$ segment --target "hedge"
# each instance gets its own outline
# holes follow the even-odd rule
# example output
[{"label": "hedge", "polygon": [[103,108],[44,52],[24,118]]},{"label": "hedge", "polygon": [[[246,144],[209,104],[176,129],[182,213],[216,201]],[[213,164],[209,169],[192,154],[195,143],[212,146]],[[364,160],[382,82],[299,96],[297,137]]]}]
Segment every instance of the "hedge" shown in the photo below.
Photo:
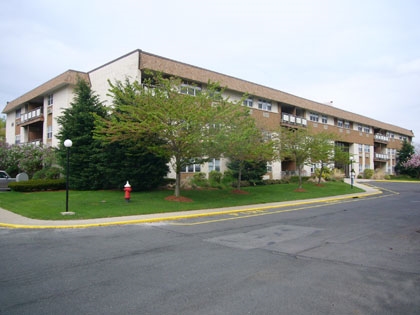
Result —
[{"label": "hedge", "polygon": [[13,182],[8,185],[11,190],[21,192],[43,191],[50,190],[61,190],[66,188],[66,183],[65,179],[50,179],[48,180],[42,179],[38,180],[32,180],[17,182]]}]

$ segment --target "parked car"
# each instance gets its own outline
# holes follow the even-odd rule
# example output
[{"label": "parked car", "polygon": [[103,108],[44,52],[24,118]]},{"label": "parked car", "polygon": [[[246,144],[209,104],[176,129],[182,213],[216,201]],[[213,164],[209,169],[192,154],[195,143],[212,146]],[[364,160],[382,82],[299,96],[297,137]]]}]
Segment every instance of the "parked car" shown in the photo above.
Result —
[{"label": "parked car", "polygon": [[8,186],[10,182],[15,182],[16,180],[16,178],[11,178],[6,171],[0,170],[0,189],[8,189]]}]

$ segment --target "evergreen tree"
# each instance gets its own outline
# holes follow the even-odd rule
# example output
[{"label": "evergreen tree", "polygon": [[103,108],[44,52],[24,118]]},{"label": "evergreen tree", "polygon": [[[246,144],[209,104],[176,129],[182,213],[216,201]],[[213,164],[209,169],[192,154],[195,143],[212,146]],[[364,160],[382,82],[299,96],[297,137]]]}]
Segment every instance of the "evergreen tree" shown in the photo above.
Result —
[{"label": "evergreen tree", "polygon": [[66,159],[67,149],[63,144],[66,139],[72,140],[73,144],[70,149],[70,167],[69,176],[70,188],[78,190],[91,190],[100,189],[104,187],[106,183],[106,179],[104,175],[106,156],[105,152],[100,141],[93,138],[94,120],[95,122],[94,114],[101,117],[106,117],[107,113],[105,107],[101,104],[98,96],[94,94],[87,82],[83,80],[79,79],[74,90],[75,96],[70,108],[65,109],[62,115],[57,120],[61,127],[57,137],[60,141],[58,155],[60,163],[67,173],[66,164]]},{"label": "evergreen tree", "polygon": [[[228,168],[232,171],[232,175],[239,180],[248,181],[251,183],[258,183],[262,181],[262,177],[267,173],[267,161],[261,160],[252,161],[238,160],[233,160],[228,164]],[[237,189],[240,189],[240,182],[237,186]]]}]

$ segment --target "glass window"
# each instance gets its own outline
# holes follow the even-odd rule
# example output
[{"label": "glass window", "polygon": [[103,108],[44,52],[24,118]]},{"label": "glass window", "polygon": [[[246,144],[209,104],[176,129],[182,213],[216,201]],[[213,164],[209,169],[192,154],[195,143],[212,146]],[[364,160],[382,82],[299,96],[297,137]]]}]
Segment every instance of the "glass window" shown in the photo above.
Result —
[{"label": "glass window", "polygon": [[349,121],[345,121],[344,124],[344,128],[349,129],[350,129],[350,122]]},{"label": "glass window", "polygon": [[47,129],[47,137],[48,139],[52,139],[52,126],[48,126]]},{"label": "glass window", "polygon": [[[185,172],[195,173],[193,172],[200,172],[201,170],[201,165],[199,164],[191,164],[187,166],[186,165]],[[193,160],[192,163],[194,162]]]},{"label": "glass window", "polygon": [[211,159],[208,163],[209,171],[220,171],[220,159]]},{"label": "glass window", "polygon": [[320,121],[319,120],[319,115],[316,113],[311,112],[310,115],[310,120],[316,122]]},{"label": "glass window", "polygon": [[337,120],[337,126],[342,128],[343,126],[343,121],[341,120]]},{"label": "glass window", "polygon": [[270,111],[272,110],[272,106],[271,102],[268,101],[263,99],[259,99],[258,104],[258,108],[266,111]]},{"label": "glass window", "polygon": [[324,115],[322,115],[321,118],[322,123],[327,124],[328,120],[328,116]]},{"label": "glass window", "polygon": [[201,88],[196,86],[186,85],[188,84],[182,84],[180,88],[180,92],[181,94],[185,94],[189,95],[196,96],[201,92]]},{"label": "glass window", "polygon": [[245,99],[243,102],[244,105],[248,107],[253,107],[253,99],[249,97],[250,98]]},{"label": "glass window", "polygon": [[364,132],[369,133],[370,133],[370,127],[365,126],[363,129]]},{"label": "glass window", "polygon": [[16,117],[15,118],[17,119],[21,117],[21,109],[20,108],[16,110],[15,113]]},{"label": "glass window", "polygon": [[49,94],[47,97],[47,103],[48,105],[52,105],[53,103],[53,94]]}]

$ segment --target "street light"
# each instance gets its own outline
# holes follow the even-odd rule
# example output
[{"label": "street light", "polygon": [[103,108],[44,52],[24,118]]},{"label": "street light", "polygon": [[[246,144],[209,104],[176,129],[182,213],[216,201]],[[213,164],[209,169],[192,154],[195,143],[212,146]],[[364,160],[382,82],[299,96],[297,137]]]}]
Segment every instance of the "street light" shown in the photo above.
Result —
[{"label": "street light", "polygon": [[72,146],[72,142],[70,139],[66,139],[64,142],[64,145],[67,149],[67,168],[66,185],[66,214],[68,211],[68,203],[69,185],[69,161],[70,147]]}]

